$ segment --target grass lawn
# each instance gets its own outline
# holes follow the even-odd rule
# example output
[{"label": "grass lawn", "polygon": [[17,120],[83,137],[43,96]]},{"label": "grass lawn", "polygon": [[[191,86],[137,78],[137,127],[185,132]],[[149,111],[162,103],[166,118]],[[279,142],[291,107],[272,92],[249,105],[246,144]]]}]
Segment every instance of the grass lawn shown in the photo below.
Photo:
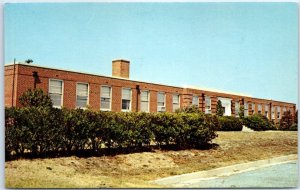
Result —
[{"label": "grass lawn", "polygon": [[138,153],[114,156],[91,157],[89,158],[67,157],[48,159],[23,159],[11,161],[5,163],[5,182],[7,188],[90,188],[113,187],[125,187],[129,188],[140,187],[162,187],[149,183],[149,181],[163,177],[209,169],[256,160],[266,159],[283,155],[297,154],[297,132],[269,131],[265,132],[218,132],[218,137],[212,142],[219,145],[213,149],[205,150],[198,150],[164,151],[156,150],[153,152]]}]

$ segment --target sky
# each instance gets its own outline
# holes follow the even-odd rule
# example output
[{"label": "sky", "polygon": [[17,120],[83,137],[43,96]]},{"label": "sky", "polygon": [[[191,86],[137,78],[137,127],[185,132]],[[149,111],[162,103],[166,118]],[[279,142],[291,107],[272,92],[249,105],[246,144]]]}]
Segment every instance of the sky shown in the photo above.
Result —
[{"label": "sky", "polygon": [[130,60],[130,79],[176,86],[194,86],[247,94],[259,98],[265,98],[296,103],[298,98],[298,7],[297,3],[276,3],[22,3],[6,4],[4,8],[4,60],[6,64],[13,62],[14,58],[18,61],[32,59],[38,65],[103,75],[111,76],[111,61],[120,58]]}]

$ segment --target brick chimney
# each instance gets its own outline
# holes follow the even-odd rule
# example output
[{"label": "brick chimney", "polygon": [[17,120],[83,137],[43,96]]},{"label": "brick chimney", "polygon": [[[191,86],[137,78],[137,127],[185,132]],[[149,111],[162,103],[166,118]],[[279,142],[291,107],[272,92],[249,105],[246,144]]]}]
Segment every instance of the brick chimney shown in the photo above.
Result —
[{"label": "brick chimney", "polygon": [[112,76],[116,77],[127,78],[128,80],[129,76],[129,69],[130,61],[128,61],[123,59],[119,59],[117,60],[113,60],[112,63]]}]

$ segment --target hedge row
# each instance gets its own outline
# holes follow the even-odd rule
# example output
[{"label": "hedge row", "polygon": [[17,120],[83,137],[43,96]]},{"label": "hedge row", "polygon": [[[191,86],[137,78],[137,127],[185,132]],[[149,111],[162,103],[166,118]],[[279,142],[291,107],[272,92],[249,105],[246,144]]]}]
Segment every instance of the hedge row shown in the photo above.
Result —
[{"label": "hedge row", "polygon": [[260,114],[255,114],[244,118],[243,121],[246,126],[256,131],[273,130],[277,130],[275,126],[276,125],[273,125],[271,121],[268,120],[268,118]]},{"label": "hedge row", "polygon": [[219,119],[220,125],[220,129],[218,130],[223,131],[241,131],[243,127],[243,125],[242,120],[233,116],[221,116],[223,117],[218,117]]},{"label": "hedge row", "polygon": [[73,110],[65,109],[57,109],[53,108],[49,109],[38,107],[25,107],[21,108],[5,108],[5,148],[7,159],[11,156],[18,157],[23,156],[27,151],[34,157],[46,155],[50,152],[55,155],[59,155],[60,153],[69,154],[77,153],[83,150],[89,150],[97,152],[104,148],[107,149],[126,148],[135,149],[150,146],[150,143],[159,146],[164,145],[166,146],[171,145],[180,148],[197,148],[205,145],[211,142],[217,136],[216,132],[219,127],[219,123],[216,116],[197,114],[191,114],[181,113],[177,114],[167,113],[138,113],[134,112],[126,113],[104,112],[96,112],[88,110],[77,109]]}]

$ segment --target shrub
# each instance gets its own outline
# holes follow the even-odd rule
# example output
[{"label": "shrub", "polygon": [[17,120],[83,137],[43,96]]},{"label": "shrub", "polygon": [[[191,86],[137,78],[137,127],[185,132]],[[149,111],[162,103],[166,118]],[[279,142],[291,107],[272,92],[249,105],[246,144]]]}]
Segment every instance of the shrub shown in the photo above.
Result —
[{"label": "shrub", "polygon": [[256,131],[271,130],[276,130],[276,129],[268,119],[268,118],[260,114],[255,114],[244,118],[244,124],[248,127]]},{"label": "shrub", "polygon": [[297,131],[298,129],[298,124],[297,123],[293,123],[290,127],[289,130],[292,131]]},{"label": "shrub", "polygon": [[[294,118],[289,110],[285,112],[284,113],[279,123],[279,125],[278,129],[281,130],[291,130],[291,128],[294,123]],[[293,129],[295,129],[295,126],[293,126]]]},{"label": "shrub", "polygon": [[37,89],[31,90],[33,89],[29,89],[21,95],[19,99],[22,106],[27,107],[38,107],[51,108],[53,104],[52,103],[51,99],[48,95],[44,93],[42,89]]},{"label": "shrub", "polygon": [[218,117],[220,124],[220,129],[218,130],[223,131],[241,131],[243,127],[243,124],[241,120],[240,119],[233,116],[225,116],[221,117]]},{"label": "shrub", "polygon": [[160,146],[163,145],[180,148],[200,147],[209,143],[217,136],[216,131],[219,127],[219,122],[216,116],[193,113],[181,113],[177,114],[171,113],[135,113],[137,112],[123,113],[107,112],[76,109],[71,110],[67,109],[34,107],[11,108],[5,108],[5,149],[7,158],[18,157],[24,156],[26,150],[34,157],[38,157],[50,155],[59,156],[61,153],[66,154],[83,154],[88,150],[96,153],[104,147],[109,149],[120,150],[117,148],[127,148],[127,150],[134,150],[149,146],[151,141]]},{"label": "shrub", "polygon": [[182,107],[184,108],[179,108],[175,110],[175,113],[199,113],[199,114],[203,113],[199,107],[195,105],[189,105],[191,106]]},{"label": "shrub", "polygon": [[183,127],[184,124],[182,119],[181,118],[178,114],[166,113],[153,113],[151,119],[151,129],[153,132],[156,143],[160,146],[161,145],[165,145],[174,144],[176,137],[178,140],[178,136],[180,132],[180,131]]}]

